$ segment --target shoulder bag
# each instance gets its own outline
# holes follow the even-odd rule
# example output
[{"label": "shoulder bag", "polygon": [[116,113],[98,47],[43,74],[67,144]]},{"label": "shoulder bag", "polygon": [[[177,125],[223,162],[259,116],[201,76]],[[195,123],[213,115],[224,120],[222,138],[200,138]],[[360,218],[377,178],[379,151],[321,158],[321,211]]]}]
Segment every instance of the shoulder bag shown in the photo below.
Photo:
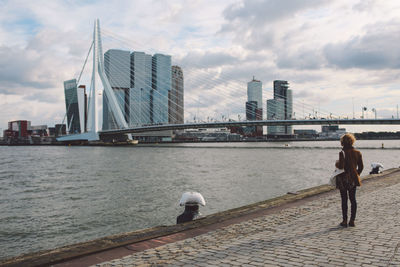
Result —
[{"label": "shoulder bag", "polygon": [[[337,185],[337,180],[338,176],[344,173],[345,172],[344,168],[342,169],[340,169],[336,167],[329,180],[329,185],[336,187]],[[343,157],[345,158],[345,152],[344,154],[342,150],[341,153],[343,153]]]}]

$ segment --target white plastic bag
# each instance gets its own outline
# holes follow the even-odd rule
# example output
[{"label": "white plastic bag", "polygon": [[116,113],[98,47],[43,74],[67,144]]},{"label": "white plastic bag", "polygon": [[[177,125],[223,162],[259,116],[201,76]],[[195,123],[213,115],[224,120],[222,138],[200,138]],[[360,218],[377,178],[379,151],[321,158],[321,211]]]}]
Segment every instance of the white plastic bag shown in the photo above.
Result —
[{"label": "white plastic bag", "polygon": [[[336,180],[338,175],[344,173],[345,171],[343,167],[343,169],[335,168],[335,169],[329,180],[329,185],[336,187]],[[345,159],[345,154],[343,150],[341,152],[343,155],[344,161]]]},{"label": "white plastic bag", "polygon": [[344,173],[344,169],[340,169],[336,168],[335,169],[332,175],[329,180],[329,185],[337,187],[336,186],[336,179],[338,175]]}]

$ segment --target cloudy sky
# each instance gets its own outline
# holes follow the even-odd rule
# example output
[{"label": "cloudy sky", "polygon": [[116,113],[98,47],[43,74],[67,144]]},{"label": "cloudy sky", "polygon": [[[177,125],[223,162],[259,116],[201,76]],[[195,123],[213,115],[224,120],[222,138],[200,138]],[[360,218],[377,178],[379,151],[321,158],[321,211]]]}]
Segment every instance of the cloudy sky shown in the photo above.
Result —
[{"label": "cloudy sky", "polygon": [[[240,112],[243,118],[247,82],[254,76],[263,82],[263,101],[271,97],[273,79],[287,80],[293,90],[296,116],[300,117],[308,115],[313,110],[324,115],[332,113],[337,116],[360,116],[362,107],[366,105],[370,119],[375,115],[370,111],[375,108],[378,117],[396,117],[400,96],[400,0],[281,0],[236,1],[188,0],[176,1],[138,0],[114,1],[110,0],[64,1],[14,1],[0,0],[0,129],[6,129],[8,120],[29,119],[33,125],[47,124],[51,126],[62,121],[65,111],[63,81],[78,77],[90,45],[94,20],[99,17],[103,33],[104,48],[117,48],[154,54],[158,52],[172,55],[172,62],[183,67],[185,79],[185,119],[228,116],[235,119]],[[82,83],[90,79],[90,68],[83,76]]]}]

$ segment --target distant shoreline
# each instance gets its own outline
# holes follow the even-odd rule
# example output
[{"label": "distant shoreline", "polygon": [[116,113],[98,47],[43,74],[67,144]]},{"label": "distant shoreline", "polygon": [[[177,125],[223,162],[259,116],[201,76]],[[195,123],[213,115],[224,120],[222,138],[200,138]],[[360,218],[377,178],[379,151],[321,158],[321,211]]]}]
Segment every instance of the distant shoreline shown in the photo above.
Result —
[{"label": "distant shoreline", "polygon": [[[258,140],[243,140],[235,141],[231,140],[227,141],[214,141],[216,140],[208,141],[178,141],[156,142],[139,142],[139,146],[141,144],[189,144],[194,143],[192,144],[204,143],[208,144],[215,143],[261,143],[265,142],[269,143],[269,142],[273,143],[292,142],[311,142],[337,141],[340,139],[336,138],[317,139],[315,138],[298,138],[296,139],[280,139]],[[56,143],[48,144],[37,144],[39,143],[31,144],[22,143],[18,144],[12,144],[0,143],[0,146],[105,146],[109,147],[114,146],[133,147],[138,145],[133,144],[129,144],[121,143],[117,144],[103,143],[96,143],[76,144],[60,143]],[[400,138],[387,138],[384,137],[380,138],[358,138],[358,140],[383,141],[392,140],[400,140]]]}]

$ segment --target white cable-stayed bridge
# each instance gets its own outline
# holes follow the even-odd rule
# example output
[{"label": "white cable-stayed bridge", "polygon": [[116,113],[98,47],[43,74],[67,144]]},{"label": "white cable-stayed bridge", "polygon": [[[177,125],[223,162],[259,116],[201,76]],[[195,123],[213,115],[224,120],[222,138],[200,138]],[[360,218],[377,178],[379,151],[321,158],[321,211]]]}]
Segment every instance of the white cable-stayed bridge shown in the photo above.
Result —
[{"label": "white cable-stayed bridge", "polygon": [[265,120],[243,121],[210,122],[187,123],[181,124],[168,124],[152,125],[122,129],[108,130],[99,131],[99,133],[107,135],[108,134],[115,134],[122,133],[126,134],[131,133],[140,133],[152,131],[177,130],[191,129],[210,128],[236,127],[251,126],[281,126],[304,125],[400,125],[400,119],[308,119],[306,120]]},{"label": "white cable-stayed bridge", "polygon": [[[396,118],[377,118],[375,109],[375,119],[369,119],[363,114],[361,119],[355,118],[354,111],[352,116],[340,116],[331,112],[297,101],[293,101],[293,110],[288,118],[274,118],[265,120],[259,117],[253,120],[243,120],[240,116],[244,113],[237,110],[244,109],[245,98],[243,96],[245,81],[238,81],[233,77],[221,75],[211,75],[206,67],[199,64],[194,63],[194,68],[183,68],[189,84],[199,84],[196,90],[192,90],[184,95],[185,103],[189,103],[192,108],[185,110],[186,123],[183,122],[183,116],[175,109],[170,108],[171,104],[183,111],[184,103],[168,96],[168,92],[161,90],[152,90],[157,87],[171,88],[171,81],[160,79],[156,81],[150,76],[136,75],[140,71],[134,68],[130,69],[130,76],[136,76],[136,91],[131,91],[128,98],[124,93],[125,88],[130,88],[131,84],[123,86],[114,86],[121,84],[119,75],[106,75],[105,64],[117,74],[125,71],[121,66],[126,63],[117,58],[111,61],[104,57],[103,51],[102,36],[108,41],[116,42],[118,47],[131,46],[138,43],[134,40],[129,40],[122,38],[107,30],[100,31],[99,21],[96,19],[93,35],[93,41],[90,47],[88,56],[85,61],[84,69],[91,50],[93,57],[93,65],[88,104],[87,129],[77,133],[59,137],[58,141],[66,141],[83,140],[92,141],[99,140],[100,136],[125,134],[132,138],[130,134],[169,130],[178,130],[208,128],[266,126],[322,125],[400,125],[400,119]],[[97,96],[100,90],[107,101],[107,107],[113,127],[108,129],[99,126],[99,113],[106,114],[99,111]],[[156,73],[155,66],[148,62],[144,69],[148,73]],[[263,89],[263,93],[271,98],[276,96],[276,93]],[[278,104],[271,102],[272,108],[278,109]],[[263,102],[261,110],[267,111],[267,107]],[[253,117],[260,116],[253,111],[245,111],[252,113]],[[152,107],[154,101],[158,107]],[[194,118],[191,122],[188,118]],[[82,72],[78,79],[79,83]],[[204,111],[203,115],[199,110]],[[143,119],[150,116],[150,119]],[[287,96],[277,96],[283,98]],[[217,119],[220,115],[222,119]],[[96,82],[97,78],[100,82]]]}]

